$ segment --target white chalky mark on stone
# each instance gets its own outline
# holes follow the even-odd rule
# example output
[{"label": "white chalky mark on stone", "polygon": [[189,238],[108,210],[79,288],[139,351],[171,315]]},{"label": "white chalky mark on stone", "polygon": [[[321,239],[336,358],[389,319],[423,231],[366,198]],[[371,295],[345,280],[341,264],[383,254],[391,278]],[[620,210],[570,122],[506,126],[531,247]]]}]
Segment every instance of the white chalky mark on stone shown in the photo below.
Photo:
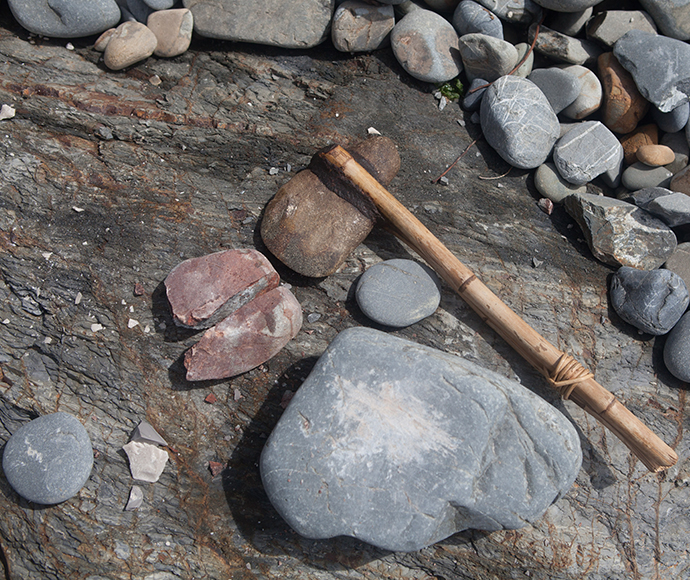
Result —
[{"label": "white chalky mark on stone", "polygon": [[42,463],[42,459],[43,457],[42,453],[34,449],[31,445],[30,441],[26,437],[24,442],[28,447],[26,452],[28,456],[36,460],[40,463]]}]

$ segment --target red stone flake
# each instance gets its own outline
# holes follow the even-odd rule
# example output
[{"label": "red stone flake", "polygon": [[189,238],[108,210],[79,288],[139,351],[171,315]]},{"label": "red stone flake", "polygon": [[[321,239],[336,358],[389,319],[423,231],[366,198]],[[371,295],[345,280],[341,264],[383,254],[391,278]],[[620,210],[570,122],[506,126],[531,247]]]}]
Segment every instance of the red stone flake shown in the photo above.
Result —
[{"label": "red stone flake", "polygon": [[224,470],[225,466],[225,465],[219,462],[211,461],[209,461],[208,466],[211,473],[213,477],[217,476]]},{"label": "red stone flake", "polygon": [[133,292],[135,296],[142,296],[145,292],[143,285],[140,283],[136,283],[134,287],[134,288]]},{"label": "red stone flake", "polygon": [[210,404],[215,403],[217,402],[217,398],[213,393],[209,393],[204,400],[205,402]]}]

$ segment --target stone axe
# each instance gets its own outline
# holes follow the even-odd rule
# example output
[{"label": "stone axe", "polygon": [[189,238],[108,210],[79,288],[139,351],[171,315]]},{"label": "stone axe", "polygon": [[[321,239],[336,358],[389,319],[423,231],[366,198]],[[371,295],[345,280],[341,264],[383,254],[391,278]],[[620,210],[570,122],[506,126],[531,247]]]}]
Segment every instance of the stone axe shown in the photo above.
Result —
[{"label": "stone axe", "polygon": [[366,215],[383,217],[386,221],[388,229],[418,253],[475,311],[492,328],[535,368],[540,371],[563,398],[572,400],[613,432],[651,472],[657,472],[674,465],[678,458],[676,453],[618,400],[615,396],[596,381],[591,373],[572,357],[551,344],[502,301],[464,265],[411,213],[344,149],[337,144],[319,152],[314,156],[309,167],[330,189],[351,203]]}]

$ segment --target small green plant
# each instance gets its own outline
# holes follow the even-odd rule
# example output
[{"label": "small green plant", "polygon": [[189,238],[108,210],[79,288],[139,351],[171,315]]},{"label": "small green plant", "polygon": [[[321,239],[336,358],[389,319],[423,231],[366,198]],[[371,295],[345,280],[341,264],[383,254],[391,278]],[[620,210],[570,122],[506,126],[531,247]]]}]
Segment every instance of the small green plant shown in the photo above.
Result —
[{"label": "small green plant", "polygon": [[442,95],[451,101],[456,101],[463,97],[465,92],[465,88],[459,78],[456,78],[439,85],[438,84],[438,88]]}]

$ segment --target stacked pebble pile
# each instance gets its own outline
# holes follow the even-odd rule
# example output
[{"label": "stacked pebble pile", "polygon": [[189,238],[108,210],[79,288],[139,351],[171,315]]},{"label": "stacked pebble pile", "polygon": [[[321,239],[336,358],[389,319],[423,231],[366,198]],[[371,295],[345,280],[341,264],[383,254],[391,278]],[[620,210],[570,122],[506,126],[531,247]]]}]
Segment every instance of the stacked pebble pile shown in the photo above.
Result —
[{"label": "stacked pebble pile", "polygon": [[[635,268],[644,274],[622,270],[614,278],[612,304],[622,318],[645,333],[670,333],[664,358],[670,371],[681,380],[690,381],[690,321],[686,313],[690,275],[690,243],[678,238],[690,222],[689,116],[690,68],[690,3],[653,0],[626,3],[625,10],[609,9],[613,5],[592,0],[369,0],[270,0],[259,11],[254,0],[67,0],[58,14],[47,0],[8,0],[17,22],[37,35],[66,38],[101,34],[93,47],[104,52],[105,66],[118,71],[152,55],[171,58],[187,50],[193,35],[291,48],[312,48],[329,38],[338,50],[352,53],[389,47],[407,73],[420,81],[437,84],[460,78],[471,88],[461,104],[481,127],[485,140],[513,167],[536,170],[534,178],[545,211],[561,202],[581,227],[595,257],[617,268]],[[592,181],[606,196],[587,193]],[[664,319],[663,325],[650,325],[648,321]]]}]

